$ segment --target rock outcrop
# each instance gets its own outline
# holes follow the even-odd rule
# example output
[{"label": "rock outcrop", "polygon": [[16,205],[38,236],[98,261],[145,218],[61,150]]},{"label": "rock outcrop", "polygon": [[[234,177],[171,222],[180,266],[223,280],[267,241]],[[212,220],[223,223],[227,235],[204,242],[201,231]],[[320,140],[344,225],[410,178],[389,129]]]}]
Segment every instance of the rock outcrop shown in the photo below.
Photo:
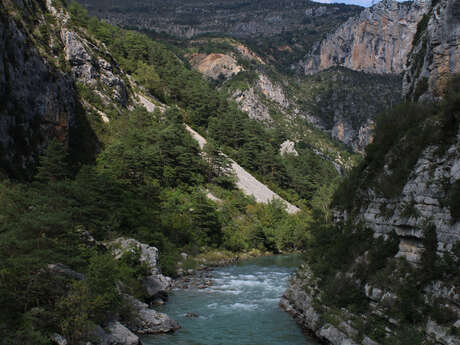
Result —
[{"label": "rock outcrop", "polygon": [[189,60],[192,66],[204,75],[215,80],[223,79],[225,80],[230,78],[238,73],[243,70],[242,66],[238,65],[238,64],[235,58],[229,54],[220,54],[214,53],[209,55],[203,54],[194,54],[188,57]]},{"label": "rock outcrop", "polygon": [[439,100],[443,95],[446,89],[447,83],[452,74],[460,73],[460,2],[456,0],[432,2],[436,5],[434,5],[425,17],[419,22],[417,35],[408,60],[408,66],[403,79],[403,91],[406,96],[416,101],[418,100],[427,101]]},{"label": "rock outcrop", "polygon": [[289,154],[291,154],[295,156],[298,156],[298,153],[296,149],[295,148],[295,144],[293,141],[287,140],[280,145],[280,154],[283,156]]},{"label": "rock outcrop", "polygon": [[306,2],[302,0],[283,0],[279,1],[267,0],[262,3],[239,0],[234,1],[230,4],[226,1],[203,2],[194,0],[185,2],[178,0],[171,0],[167,4],[160,0],[138,0],[135,7],[130,1],[118,1],[115,7],[112,3],[95,0],[83,0],[82,3],[88,8],[90,12],[100,16],[112,23],[122,26],[136,27],[142,29],[153,30],[184,38],[190,38],[206,34],[217,35],[228,35],[237,37],[270,36],[292,31],[301,31],[313,26],[316,20],[320,21],[329,15],[343,19],[359,10],[358,6],[324,5]]},{"label": "rock outcrop", "polygon": [[180,328],[177,322],[170,318],[167,314],[161,313],[149,308],[147,304],[139,301],[130,296],[125,296],[125,300],[131,305],[135,316],[130,322],[129,327],[137,334],[145,335],[146,334],[152,334],[172,332]]},{"label": "rock outcrop", "polygon": [[350,19],[317,45],[308,55],[302,65],[306,74],[311,74],[335,66],[343,66],[354,70],[375,73],[388,73],[399,74],[404,70],[408,54],[411,50],[411,43],[417,30],[417,25],[428,9],[428,4],[423,0],[418,0],[411,3],[402,3],[392,0],[384,0],[365,10],[358,16]]},{"label": "rock outcrop", "polygon": [[92,338],[96,339],[96,342],[92,345],[141,345],[139,337],[118,321],[110,322],[104,330],[102,327],[98,326],[93,330],[92,334]]},{"label": "rock outcrop", "polygon": [[269,77],[262,73],[260,73],[255,81],[245,90],[236,90],[229,96],[239,105],[240,109],[246,112],[252,118],[268,124],[272,122],[270,111],[270,106],[282,114],[287,117],[292,116],[292,113],[288,111],[288,107],[291,105],[282,86],[272,81]]},{"label": "rock outcrop", "polygon": [[153,299],[160,293],[165,292],[167,293],[172,287],[172,279],[161,274],[158,258],[158,248],[153,247],[129,238],[119,238],[107,244],[107,246],[111,249],[112,253],[116,259],[120,259],[123,255],[131,255],[138,256],[139,262],[146,265],[149,271],[149,275],[144,279],[144,286],[149,296]]}]

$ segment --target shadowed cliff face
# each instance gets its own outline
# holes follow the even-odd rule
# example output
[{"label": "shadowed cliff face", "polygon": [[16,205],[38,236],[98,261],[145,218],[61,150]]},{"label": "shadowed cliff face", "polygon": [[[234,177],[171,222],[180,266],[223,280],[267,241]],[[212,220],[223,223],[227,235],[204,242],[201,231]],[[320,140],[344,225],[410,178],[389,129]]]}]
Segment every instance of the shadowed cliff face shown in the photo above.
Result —
[{"label": "shadowed cliff face", "polygon": [[427,10],[427,5],[423,0],[410,3],[401,3],[391,0],[385,0],[372,7],[361,12],[360,16],[350,19],[317,45],[315,49],[308,55],[302,65],[306,74],[312,74],[333,66],[343,66],[354,70],[375,73],[392,73],[397,74],[403,71],[408,55],[411,50],[411,43],[417,30],[417,25]]},{"label": "shadowed cliff face", "polygon": [[[28,177],[32,175],[38,157],[51,138],[56,138],[67,145],[71,154],[83,159],[91,159],[99,147],[99,143],[88,120],[87,111],[98,113],[95,121],[109,121],[107,115],[97,109],[96,103],[107,104],[112,102],[115,110],[127,106],[129,101],[128,88],[123,80],[123,74],[105,49],[98,47],[85,38],[84,33],[78,32],[73,28],[68,15],[52,2],[24,1],[4,2],[0,3],[0,153],[1,171],[11,176]],[[88,92],[89,87],[97,89],[92,96],[83,101],[81,92]]]},{"label": "shadowed cliff face", "polygon": [[64,142],[68,142],[68,130],[73,121],[77,103],[73,80],[69,75],[65,75],[42,57],[34,45],[33,41],[24,29],[23,22],[15,20],[6,14],[6,9],[0,3],[0,153],[0,159],[3,169],[9,172],[16,171],[27,171],[33,164],[42,147],[46,146],[49,138],[55,137]]}]

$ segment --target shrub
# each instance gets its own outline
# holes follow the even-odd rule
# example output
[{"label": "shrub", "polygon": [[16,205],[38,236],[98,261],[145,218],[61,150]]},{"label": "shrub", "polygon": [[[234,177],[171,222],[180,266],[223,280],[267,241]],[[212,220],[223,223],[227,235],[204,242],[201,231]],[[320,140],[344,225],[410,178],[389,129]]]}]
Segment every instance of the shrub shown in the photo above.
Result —
[{"label": "shrub", "polygon": [[321,298],[323,303],[339,308],[348,308],[354,312],[361,313],[365,311],[368,305],[368,300],[364,293],[364,289],[359,286],[350,279],[342,276],[337,276],[328,280],[323,289],[323,293]]},{"label": "shrub", "polygon": [[454,221],[455,222],[459,220],[460,220],[460,180],[456,180],[450,187],[447,196],[447,204],[450,210],[451,215]]}]

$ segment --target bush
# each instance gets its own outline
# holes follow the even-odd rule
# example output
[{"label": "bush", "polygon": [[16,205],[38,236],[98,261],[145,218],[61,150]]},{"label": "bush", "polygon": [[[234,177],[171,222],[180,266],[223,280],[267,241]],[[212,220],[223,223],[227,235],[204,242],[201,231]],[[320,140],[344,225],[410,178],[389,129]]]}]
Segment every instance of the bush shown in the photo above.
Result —
[{"label": "bush", "polygon": [[340,276],[329,279],[323,288],[323,293],[321,297],[322,302],[338,308],[346,308],[357,313],[362,313],[368,308],[368,299],[364,293],[364,289],[348,278]]}]

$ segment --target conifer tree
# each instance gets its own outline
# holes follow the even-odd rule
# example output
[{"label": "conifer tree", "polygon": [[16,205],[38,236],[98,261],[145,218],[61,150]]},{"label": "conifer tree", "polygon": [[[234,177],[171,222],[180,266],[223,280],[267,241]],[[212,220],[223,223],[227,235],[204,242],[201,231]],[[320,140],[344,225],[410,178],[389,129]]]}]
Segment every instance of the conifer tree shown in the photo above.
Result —
[{"label": "conifer tree", "polygon": [[46,183],[53,182],[65,179],[69,177],[70,173],[70,169],[68,159],[68,155],[65,148],[63,144],[59,142],[55,137],[49,143],[43,154],[40,159],[38,170],[36,177],[38,181]]}]

